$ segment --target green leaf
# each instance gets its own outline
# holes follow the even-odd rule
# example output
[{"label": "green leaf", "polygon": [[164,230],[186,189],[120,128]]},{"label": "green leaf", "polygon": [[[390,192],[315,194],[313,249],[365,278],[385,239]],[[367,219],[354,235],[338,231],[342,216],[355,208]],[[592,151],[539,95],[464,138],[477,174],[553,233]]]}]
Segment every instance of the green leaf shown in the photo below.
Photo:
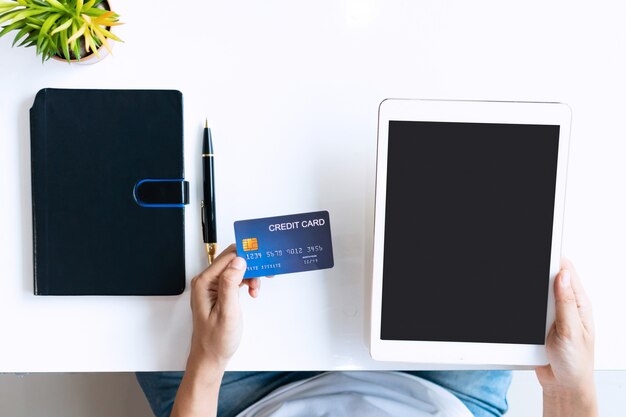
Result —
[{"label": "green leaf", "polygon": [[47,47],[49,40],[44,37],[42,42],[40,42],[38,41],[36,49],[36,53],[41,54]]},{"label": "green leaf", "polygon": [[56,53],[57,48],[57,44],[55,41],[54,37],[48,36],[49,44],[49,48],[47,49],[53,49]]},{"label": "green leaf", "polygon": [[59,51],[57,40],[58,40],[58,36],[50,36],[49,39],[49,48],[47,48],[55,54]]},{"label": "green leaf", "polygon": [[6,13],[1,16],[0,17],[0,24],[12,19],[15,15],[16,16],[22,9],[18,10],[15,10],[11,12]]},{"label": "green leaf", "polygon": [[83,10],[83,12],[87,11],[93,7],[94,7],[95,3],[96,0],[90,0],[84,5]]},{"label": "green leaf", "polygon": [[4,35],[13,30],[23,28],[21,27],[25,26],[25,22],[23,21],[20,21],[13,23],[10,25],[5,26],[0,33],[0,37],[4,36]]},{"label": "green leaf", "polygon": [[37,9],[23,9],[25,10],[21,10],[18,14],[13,17],[13,21],[17,21],[33,16],[40,14],[46,13],[46,11],[45,10]]},{"label": "green leaf", "polygon": [[99,27],[99,28],[106,37],[119,42],[123,42],[121,39],[106,29],[102,27]]},{"label": "green leaf", "polygon": [[37,51],[40,52],[42,46],[47,40],[48,35],[45,33],[40,31],[38,35],[37,36]]},{"label": "green leaf", "polygon": [[31,17],[27,17],[25,20],[34,24],[39,24],[37,25],[41,26],[45,20],[45,19],[51,14],[47,12],[45,13],[37,16]]},{"label": "green leaf", "polygon": [[61,13],[54,13],[56,14],[51,14],[44,22],[41,28],[41,32],[48,34],[49,31],[52,26],[62,15]]},{"label": "green leaf", "polygon": [[99,48],[102,44],[107,49],[110,54],[112,54],[112,51],[110,46],[106,39],[105,35],[102,32],[101,28],[96,26],[92,28],[94,32],[97,37],[97,45]]},{"label": "green leaf", "polygon": [[83,0],[77,0],[76,3],[76,8],[75,6],[77,13],[79,13],[80,14],[83,8],[84,3]]},{"label": "green leaf", "polygon": [[76,31],[73,34],[68,40],[68,42],[74,42],[82,36],[87,28],[87,24],[85,23]]},{"label": "green leaf", "polygon": [[58,1],[56,0],[47,0],[48,3],[55,8],[65,12],[71,12],[65,6]]},{"label": "green leaf", "polygon": [[25,41],[23,41],[17,46],[20,47],[27,47],[31,45],[25,45],[29,42]]},{"label": "green leaf", "polygon": [[35,33],[31,32],[28,35],[17,47],[22,46],[33,41],[34,40],[35,40],[35,42],[37,37]]},{"label": "green leaf", "polygon": [[14,39],[13,44],[12,42],[12,47],[31,31],[31,30],[32,29],[27,26],[25,26],[18,32]]},{"label": "green leaf", "polygon": [[85,50],[90,51],[99,57],[98,50],[97,52],[97,47],[94,42],[93,38],[89,32],[90,31],[86,31],[85,34],[85,42],[88,46]]},{"label": "green leaf", "polygon": [[22,7],[16,3],[13,3],[8,5],[1,2],[0,3],[0,13],[2,13],[10,11],[15,9],[18,7]]},{"label": "green leaf", "polygon": [[80,51],[80,46],[78,42],[74,42],[73,46],[72,48],[76,59],[80,60],[81,56]]},{"label": "green leaf", "polygon": [[59,33],[59,36],[60,34],[59,40],[63,55],[68,62],[71,60],[69,50],[69,46],[67,41],[68,39],[67,34],[68,33],[64,30]]},{"label": "green leaf", "polygon": [[72,23],[72,19],[70,18],[68,18],[68,20],[60,25],[50,33],[53,35],[59,32],[64,31],[70,27]]},{"label": "green leaf", "polygon": [[[75,33],[78,29],[78,25],[76,21],[76,20],[73,19],[72,22],[72,26],[71,33]],[[68,38],[68,43],[69,43],[71,48],[74,48],[75,46],[76,41],[70,41]]]},{"label": "green leaf", "polygon": [[109,12],[109,11],[103,9],[97,8],[94,7],[84,13],[92,17],[97,17]]}]

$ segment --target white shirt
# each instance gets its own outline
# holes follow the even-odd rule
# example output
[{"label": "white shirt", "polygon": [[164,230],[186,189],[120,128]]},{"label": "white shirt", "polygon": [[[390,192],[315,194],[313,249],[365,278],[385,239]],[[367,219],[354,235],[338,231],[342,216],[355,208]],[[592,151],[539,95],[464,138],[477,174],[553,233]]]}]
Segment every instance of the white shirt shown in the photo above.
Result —
[{"label": "white shirt", "polygon": [[280,387],[258,402],[239,414],[238,417],[364,417],[474,417],[460,400],[447,390],[431,382],[409,374],[397,372],[362,372],[330,372]]}]

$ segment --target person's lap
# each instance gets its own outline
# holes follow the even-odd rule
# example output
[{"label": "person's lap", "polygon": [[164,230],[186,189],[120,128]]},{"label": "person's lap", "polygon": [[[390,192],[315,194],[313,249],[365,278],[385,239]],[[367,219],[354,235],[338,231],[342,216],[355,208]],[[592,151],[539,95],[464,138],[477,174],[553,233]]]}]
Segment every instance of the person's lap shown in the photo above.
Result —
[{"label": "person's lap", "polygon": [[[322,372],[225,372],[220,389],[218,405],[218,417],[233,417],[281,386],[317,375]],[[166,417],[170,415],[178,387],[184,372],[137,372],[136,377],[156,417]]]},{"label": "person's lap", "polygon": [[512,378],[512,371],[408,371],[407,373],[421,377],[445,388],[460,399],[476,417],[498,417],[504,414],[508,409],[506,397]]},{"label": "person's lap", "polygon": [[[447,389],[459,398],[476,417],[499,417],[507,411],[506,394],[511,381],[511,371],[412,371],[408,373],[433,382]],[[233,417],[279,387],[290,383],[317,375],[322,372],[225,372],[219,394],[218,417]],[[143,372],[135,374],[139,383],[147,398],[156,417],[167,417],[171,412],[178,387],[184,372]]]},{"label": "person's lap", "polygon": [[144,393],[153,412],[156,417],[165,417],[170,415],[173,406],[174,400],[184,372],[137,372],[136,375],[137,380]]}]

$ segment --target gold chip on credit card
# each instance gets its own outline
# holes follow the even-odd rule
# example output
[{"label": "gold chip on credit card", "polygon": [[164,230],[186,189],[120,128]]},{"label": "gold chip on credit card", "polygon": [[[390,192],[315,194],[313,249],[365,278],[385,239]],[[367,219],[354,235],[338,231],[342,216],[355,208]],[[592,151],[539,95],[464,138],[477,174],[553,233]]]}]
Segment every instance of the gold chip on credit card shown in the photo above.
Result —
[{"label": "gold chip on credit card", "polygon": [[254,251],[258,250],[258,243],[257,238],[248,238],[246,239],[242,239],[243,250],[247,252],[248,251]]}]

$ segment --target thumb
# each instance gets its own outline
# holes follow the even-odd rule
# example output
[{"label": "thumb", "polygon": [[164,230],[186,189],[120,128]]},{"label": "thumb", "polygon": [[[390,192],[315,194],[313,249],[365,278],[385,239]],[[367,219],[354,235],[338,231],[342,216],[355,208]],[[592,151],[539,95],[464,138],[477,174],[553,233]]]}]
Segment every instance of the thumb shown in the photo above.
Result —
[{"label": "thumb", "polygon": [[555,327],[558,335],[562,337],[569,337],[576,332],[580,330],[580,318],[578,312],[575,294],[571,285],[571,272],[567,269],[562,269],[558,275],[554,287],[556,306],[556,310]]},{"label": "thumb", "polygon": [[246,267],[246,263],[244,259],[240,257],[235,257],[228,265],[219,278],[218,296],[217,303],[219,303],[222,311],[227,314],[238,308],[239,292],[239,286],[243,279],[243,277]]}]

